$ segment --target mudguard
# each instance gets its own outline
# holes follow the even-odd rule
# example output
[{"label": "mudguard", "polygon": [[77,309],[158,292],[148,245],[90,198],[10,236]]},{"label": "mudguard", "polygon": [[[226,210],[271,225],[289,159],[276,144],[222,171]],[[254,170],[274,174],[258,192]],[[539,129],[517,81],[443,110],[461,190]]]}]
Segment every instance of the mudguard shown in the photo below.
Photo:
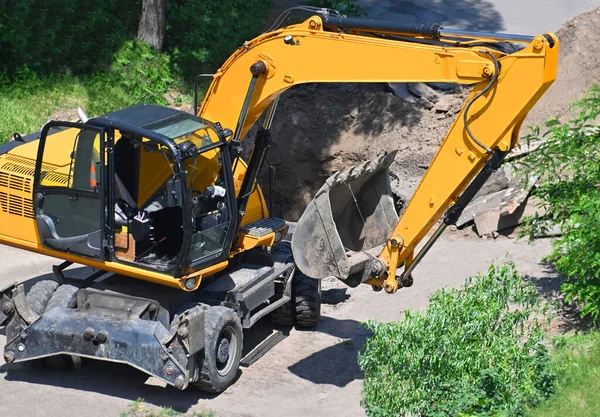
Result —
[{"label": "mudguard", "polygon": [[204,348],[204,309],[193,308],[181,316],[177,328],[167,329],[168,315],[155,301],[86,289],[79,291],[77,308],[55,308],[42,314],[29,324],[15,311],[11,312],[11,319],[6,328],[7,341],[4,352],[5,360],[9,363],[23,362],[62,354],[73,355],[99,360],[127,364],[182,390],[197,377],[194,356],[200,350]]}]

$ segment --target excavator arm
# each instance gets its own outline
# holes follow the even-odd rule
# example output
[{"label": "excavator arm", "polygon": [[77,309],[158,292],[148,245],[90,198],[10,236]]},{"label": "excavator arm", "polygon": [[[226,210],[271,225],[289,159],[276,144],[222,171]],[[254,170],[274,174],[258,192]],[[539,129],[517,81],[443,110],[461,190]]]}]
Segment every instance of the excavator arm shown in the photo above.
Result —
[{"label": "excavator arm", "polygon": [[[462,210],[511,149],[517,146],[520,126],[529,111],[556,78],[559,43],[554,34],[529,36],[444,30],[440,25],[408,25],[343,17],[322,9],[302,23],[268,32],[245,44],[234,53],[214,76],[198,115],[219,122],[226,127],[234,128],[233,140],[241,140],[266,109],[270,121],[280,95],[289,88],[302,83],[330,82],[450,82],[473,85],[472,91],[400,219],[390,208],[389,178],[379,179],[381,167],[390,166],[393,155],[332,177],[320,191],[298,223],[293,243],[294,256],[301,270],[314,278],[335,276],[351,285],[366,283],[391,293],[410,282],[412,270],[446,226],[456,221]],[[416,257],[416,247],[443,216],[445,221]],[[356,217],[345,213],[348,209],[358,212],[361,225],[348,220]],[[333,189],[341,183],[346,190],[346,197]],[[397,276],[397,267],[405,266],[403,275]],[[357,233],[347,230],[356,227]]]}]

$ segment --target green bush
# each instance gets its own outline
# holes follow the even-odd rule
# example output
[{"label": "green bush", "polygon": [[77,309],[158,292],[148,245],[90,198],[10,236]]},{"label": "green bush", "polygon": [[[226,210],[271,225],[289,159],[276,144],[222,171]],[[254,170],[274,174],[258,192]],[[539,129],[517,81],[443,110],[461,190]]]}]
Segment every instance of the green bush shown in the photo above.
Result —
[{"label": "green bush", "polygon": [[92,72],[110,64],[115,53],[125,40],[135,38],[141,9],[141,0],[106,0],[93,2],[82,0],[55,0],[51,2],[39,0],[0,1],[0,54],[1,70],[12,77],[21,67],[26,66],[32,71],[41,74],[55,74],[70,71],[76,74]]},{"label": "green bush", "polygon": [[519,416],[551,393],[555,377],[550,366],[550,357],[543,341],[543,330],[539,320],[541,309],[535,288],[520,277],[511,263],[500,267],[491,266],[487,273],[466,280],[464,289],[442,289],[432,295],[429,306],[424,313],[408,311],[400,322],[388,323],[369,322],[367,326],[373,331],[373,336],[367,340],[364,353],[359,357],[359,362],[365,373],[363,405],[368,415],[374,417],[423,416]]},{"label": "green bush", "polygon": [[600,113],[600,88],[596,85],[583,100],[574,105],[579,111],[578,117],[567,123],[562,123],[555,118],[546,122],[547,132],[542,135],[539,127],[533,128],[532,133],[525,138],[526,142],[543,140],[543,144],[538,151],[530,153],[521,162],[519,166],[522,172],[528,176],[535,175],[539,177],[534,194],[541,200],[546,212],[545,216],[527,219],[524,231],[531,239],[543,234],[544,230],[551,226],[559,226],[563,235],[553,242],[553,252],[548,258],[567,279],[562,288],[568,302],[580,303],[582,315],[589,315],[595,320],[600,317],[600,227],[600,127],[596,121]]},{"label": "green bush", "polygon": [[[169,66],[169,57],[164,54],[159,54],[146,44],[130,41],[125,43],[115,56],[111,71],[99,71],[89,76],[76,76],[69,74],[43,76],[31,71],[26,67],[15,72],[12,82],[0,80],[0,144],[6,141],[12,133],[17,132],[25,134],[39,131],[49,117],[57,117],[56,113],[70,112],[70,118],[77,107],[83,107],[90,117],[99,115],[140,102],[167,104],[164,95],[170,89],[181,85],[181,80],[173,74]],[[65,119],[64,114],[58,118]]]},{"label": "green bush", "polygon": [[356,2],[355,0],[312,0],[305,3],[308,5],[324,8],[332,9],[336,10],[341,14],[345,16],[361,16],[363,12],[360,6]]},{"label": "green bush", "polygon": [[116,55],[112,67],[112,75],[117,77],[125,90],[132,99],[137,102],[150,102],[160,104],[167,104],[164,96],[165,92],[174,85],[176,77],[171,73],[169,55],[157,53],[153,48],[141,42],[127,41]]},{"label": "green bush", "polygon": [[251,39],[259,34],[264,30],[266,14],[270,6],[270,1],[258,0],[225,0],[208,2],[196,0],[168,0],[167,5],[167,27],[165,43],[165,50],[171,54],[175,70],[189,80],[202,72],[215,72],[233,52],[246,41]]}]

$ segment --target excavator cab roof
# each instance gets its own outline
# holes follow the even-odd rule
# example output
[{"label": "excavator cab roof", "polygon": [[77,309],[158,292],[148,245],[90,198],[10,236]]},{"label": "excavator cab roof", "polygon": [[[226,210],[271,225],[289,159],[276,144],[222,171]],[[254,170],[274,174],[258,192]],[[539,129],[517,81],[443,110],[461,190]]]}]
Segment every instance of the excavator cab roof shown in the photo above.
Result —
[{"label": "excavator cab roof", "polygon": [[[139,103],[90,120],[88,124],[104,127],[109,127],[132,133],[159,143],[172,149],[182,141],[192,140],[198,148],[218,143],[225,140],[221,126],[186,112],[154,104]],[[199,136],[198,132],[205,132]],[[178,151],[172,154],[177,155]]]}]

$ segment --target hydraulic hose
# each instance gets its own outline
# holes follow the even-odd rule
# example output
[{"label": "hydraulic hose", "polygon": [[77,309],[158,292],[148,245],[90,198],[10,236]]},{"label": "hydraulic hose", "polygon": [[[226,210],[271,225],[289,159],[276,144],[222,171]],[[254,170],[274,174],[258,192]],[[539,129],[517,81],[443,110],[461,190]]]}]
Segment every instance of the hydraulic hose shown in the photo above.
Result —
[{"label": "hydraulic hose", "polygon": [[475,138],[468,125],[468,113],[470,108],[473,103],[489,91],[492,87],[497,81],[499,76],[500,66],[499,62],[493,53],[485,50],[480,50],[479,53],[484,53],[492,57],[494,64],[495,69],[492,78],[486,87],[471,99],[470,99],[465,108],[463,115],[464,124],[466,132],[473,142],[490,154],[494,152],[488,147]]}]

